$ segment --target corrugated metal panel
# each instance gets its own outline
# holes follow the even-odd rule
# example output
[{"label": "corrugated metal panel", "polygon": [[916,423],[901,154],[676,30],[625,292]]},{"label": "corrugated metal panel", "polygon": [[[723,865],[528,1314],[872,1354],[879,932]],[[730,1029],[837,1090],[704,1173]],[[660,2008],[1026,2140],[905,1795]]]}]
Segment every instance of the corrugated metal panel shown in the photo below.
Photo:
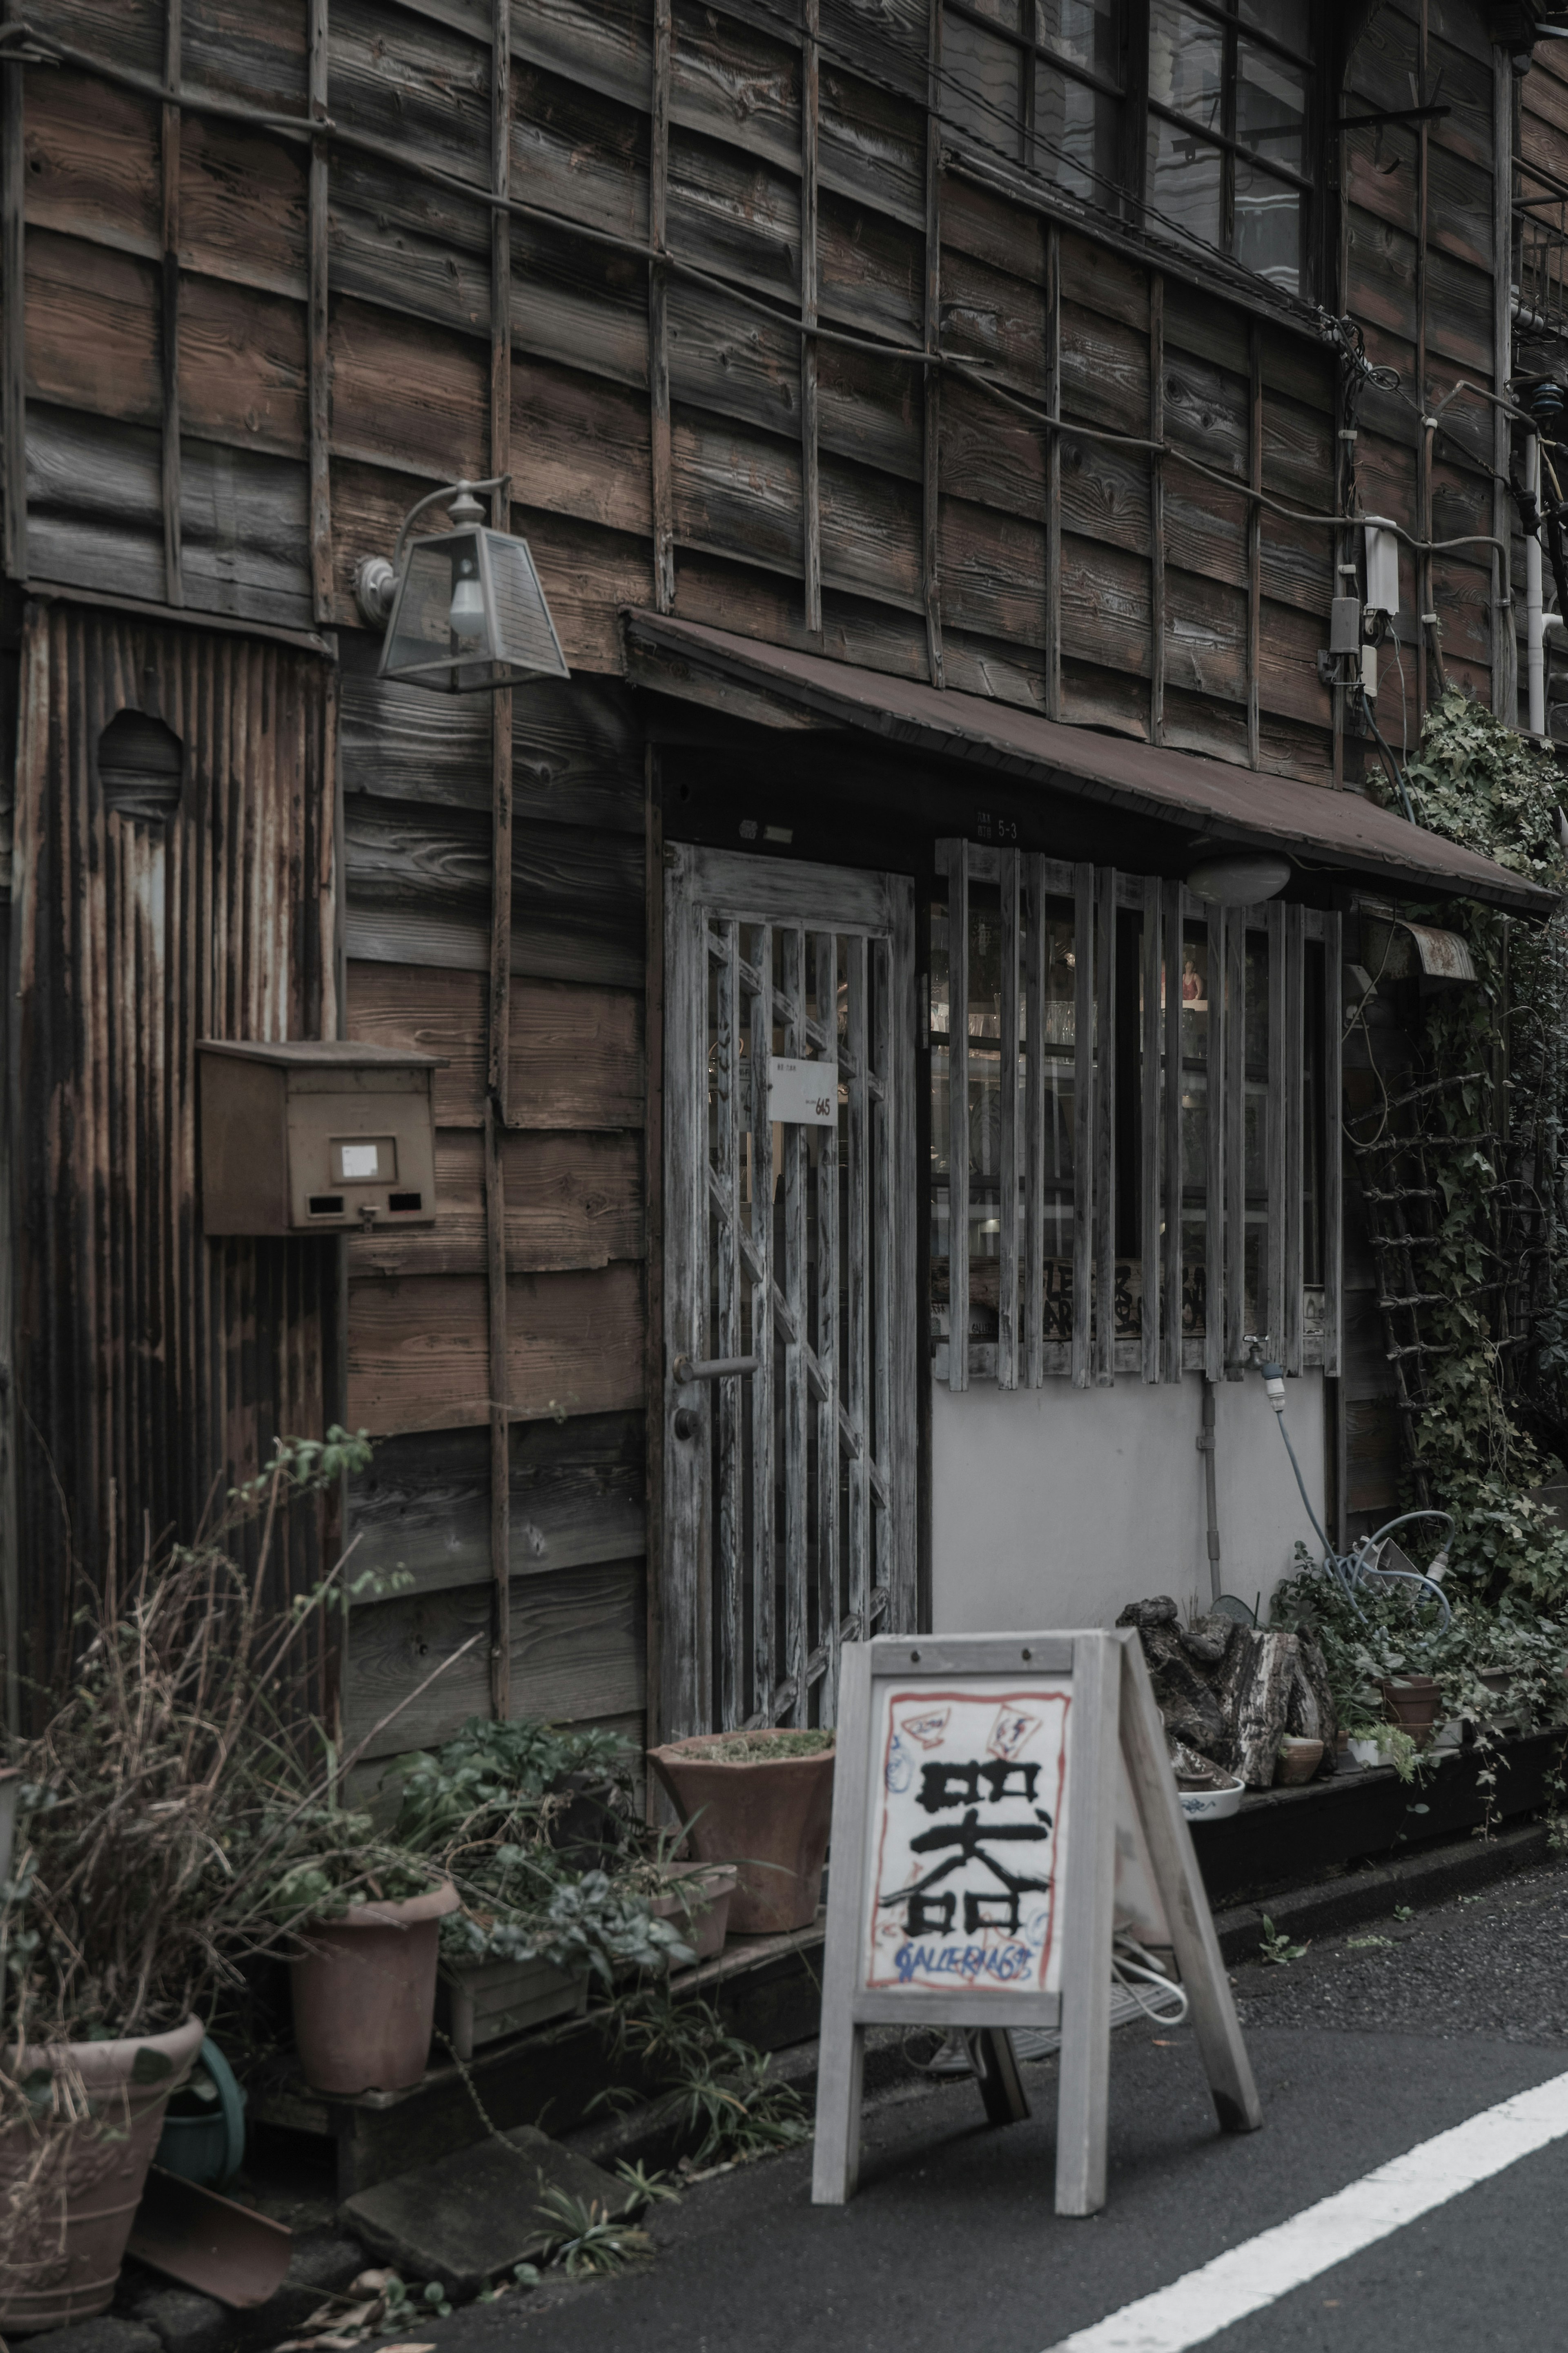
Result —
[{"label": "corrugated metal panel", "polygon": [[[203,1036],[261,1039],[335,1035],[331,769],[335,676],[323,662],[289,649],[56,603],[27,608],[17,772],[15,888],[18,1248],[16,1293],[22,1674],[40,1678],[58,1666],[68,1641],[72,1560],[89,1577],[139,1557],[148,1535],[190,1535],[213,1501],[268,1457],[276,1433],[320,1433],[324,1418],[324,1345],[334,1310],[337,1269],[331,1242],[205,1241],[201,1231],[196,1160],[196,1040]],[[181,806],[166,825],[105,812],[94,753],[103,728],[127,707],[162,719],[185,747]],[[279,1548],[275,1578],[295,1591],[319,1573],[318,1529],[301,1514]]]}]

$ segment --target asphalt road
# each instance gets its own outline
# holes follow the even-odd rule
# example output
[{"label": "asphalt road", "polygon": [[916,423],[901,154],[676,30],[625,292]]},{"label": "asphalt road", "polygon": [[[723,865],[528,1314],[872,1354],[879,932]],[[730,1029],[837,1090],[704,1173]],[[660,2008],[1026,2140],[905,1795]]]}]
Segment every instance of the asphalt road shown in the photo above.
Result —
[{"label": "asphalt road", "polygon": [[[546,2284],[419,2330],[442,2353],[1039,2353],[1525,2088],[1568,2073],[1568,1868],[1513,1879],[1500,1892],[1321,1941],[1287,1968],[1239,1968],[1236,1987],[1267,2116],[1262,2132],[1220,2137],[1189,2034],[1128,2027],[1113,2041],[1110,2203],[1093,2221],[1059,2221],[1052,2211],[1055,2063],[1026,2068],[1035,2116],[1002,2132],[985,2128],[973,2085],[912,2084],[883,2096],[868,2116],[861,2192],[847,2210],[810,2206],[808,2150],[702,2181],[648,2218],[658,2253],[651,2264],[609,2281]],[[1441,2353],[1497,2344],[1544,2348],[1568,2344],[1568,2137],[1462,2193],[1203,2343],[1218,2353]]]}]

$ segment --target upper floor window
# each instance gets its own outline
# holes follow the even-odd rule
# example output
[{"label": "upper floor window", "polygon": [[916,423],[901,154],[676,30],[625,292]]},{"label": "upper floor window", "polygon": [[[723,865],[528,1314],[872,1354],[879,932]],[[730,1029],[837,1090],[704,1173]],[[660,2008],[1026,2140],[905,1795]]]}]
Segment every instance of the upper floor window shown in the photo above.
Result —
[{"label": "upper floor window", "polygon": [[1111,207],[1123,176],[1121,155],[1125,44],[1123,0],[946,0],[943,21],[944,113],[951,121],[970,131],[986,145],[1034,168],[1087,201]]},{"label": "upper floor window", "polygon": [[1226,253],[1286,291],[1300,291],[1303,280],[1302,248],[1310,174],[1311,28],[1307,0],[1151,0],[1145,197],[1151,210],[1199,242]]}]

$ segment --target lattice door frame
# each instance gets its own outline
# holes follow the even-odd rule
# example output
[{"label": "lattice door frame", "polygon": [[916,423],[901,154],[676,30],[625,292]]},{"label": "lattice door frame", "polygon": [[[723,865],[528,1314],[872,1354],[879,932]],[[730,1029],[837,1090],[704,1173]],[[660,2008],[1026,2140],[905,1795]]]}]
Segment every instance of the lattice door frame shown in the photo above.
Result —
[{"label": "lattice door frame", "polygon": [[[653,1694],[659,1737],[760,1722],[833,1724],[842,1641],[915,1628],[917,1401],[914,900],[910,878],[671,845],[665,849],[662,1495]],[[832,1041],[840,1103],[837,1127],[782,1125],[776,1151],[766,1100],[755,1101],[749,1075],[771,1053],[825,1060]],[[773,1215],[756,1220],[746,1188],[751,1170],[767,1169]],[[830,990],[836,1006],[832,1032],[816,1012]],[[746,1370],[708,1370],[733,1359]]]}]

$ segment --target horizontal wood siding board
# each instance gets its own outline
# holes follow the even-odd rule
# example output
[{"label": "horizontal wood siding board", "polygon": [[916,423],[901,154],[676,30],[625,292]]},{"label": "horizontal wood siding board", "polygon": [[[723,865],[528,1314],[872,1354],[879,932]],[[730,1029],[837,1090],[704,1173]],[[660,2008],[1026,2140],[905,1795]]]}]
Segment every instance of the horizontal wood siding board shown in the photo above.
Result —
[{"label": "horizontal wood siding board", "polygon": [[[512,1714],[566,1723],[639,1712],[646,1701],[645,1575],[641,1561],[629,1561],[513,1579],[510,1595]],[[379,1601],[355,1610],[344,1675],[344,1738],[351,1747],[477,1632],[482,1638],[369,1742],[366,1758],[386,1757],[447,1740],[470,1716],[489,1715],[489,1669],[487,1642],[494,1599],[487,1584]]]},{"label": "horizontal wood siding board", "polygon": [[[377,1434],[474,1424],[488,1414],[486,1288],[480,1276],[423,1276],[403,1280],[374,1278],[350,1283],[348,1311],[348,1409],[350,1424]],[[612,1264],[599,1271],[511,1277],[508,1288],[509,1410],[519,1420],[640,1408],[644,1401],[643,1273],[637,1265]]]},{"label": "horizontal wood siding board", "polygon": [[[535,1421],[514,1429],[511,1439],[510,1551],[513,1575],[537,1575],[636,1556],[644,1548],[644,1416],[635,1412]],[[418,1590],[482,1583],[489,1573],[489,1433],[477,1427],[391,1438],[377,1447],[369,1470],[350,1483],[348,1530],[353,1543],[351,1578],[367,1571],[383,1583],[400,1573]]]},{"label": "horizontal wood siding board", "polygon": [[[642,835],[642,738],[628,691],[616,681],[580,677],[565,683],[543,680],[513,698],[513,795],[515,814],[524,819]],[[341,687],[340,767],[345,793],[489,809],[491,729],[488,697],[438,697],[420,688],[351,674]]]},{"label": "horizontal wood siding board", "polygon": [[[503,1140],[507,1271],[516,1273],[599,1268],[616,1261],[641,1259],[646,1251],[641,1139],[633,1132],[605,1134],[524,1131],[508,1134]],[[478,1127],[437,1128],[436,1159],[437,1223],[433,1227],[388,1228],[348,1240],[350,1276],[482,1273],[487,1264],[483,1155]]]},{"label": "horizontal wood siding board", "polygon": [[[645,1117],[644,1009],[640,993],[513,978],[510,1026],[509,1123],[519,1129],[639,1129]],[[478,1125],[481,1123],[486,1064],[485,985],[470,971],[351,960],[347,967],[348,1034],[370,1042],[409,1047],[447,1056],[450,1067],[436,1073],[436,1111],[439,1123]]]}]

